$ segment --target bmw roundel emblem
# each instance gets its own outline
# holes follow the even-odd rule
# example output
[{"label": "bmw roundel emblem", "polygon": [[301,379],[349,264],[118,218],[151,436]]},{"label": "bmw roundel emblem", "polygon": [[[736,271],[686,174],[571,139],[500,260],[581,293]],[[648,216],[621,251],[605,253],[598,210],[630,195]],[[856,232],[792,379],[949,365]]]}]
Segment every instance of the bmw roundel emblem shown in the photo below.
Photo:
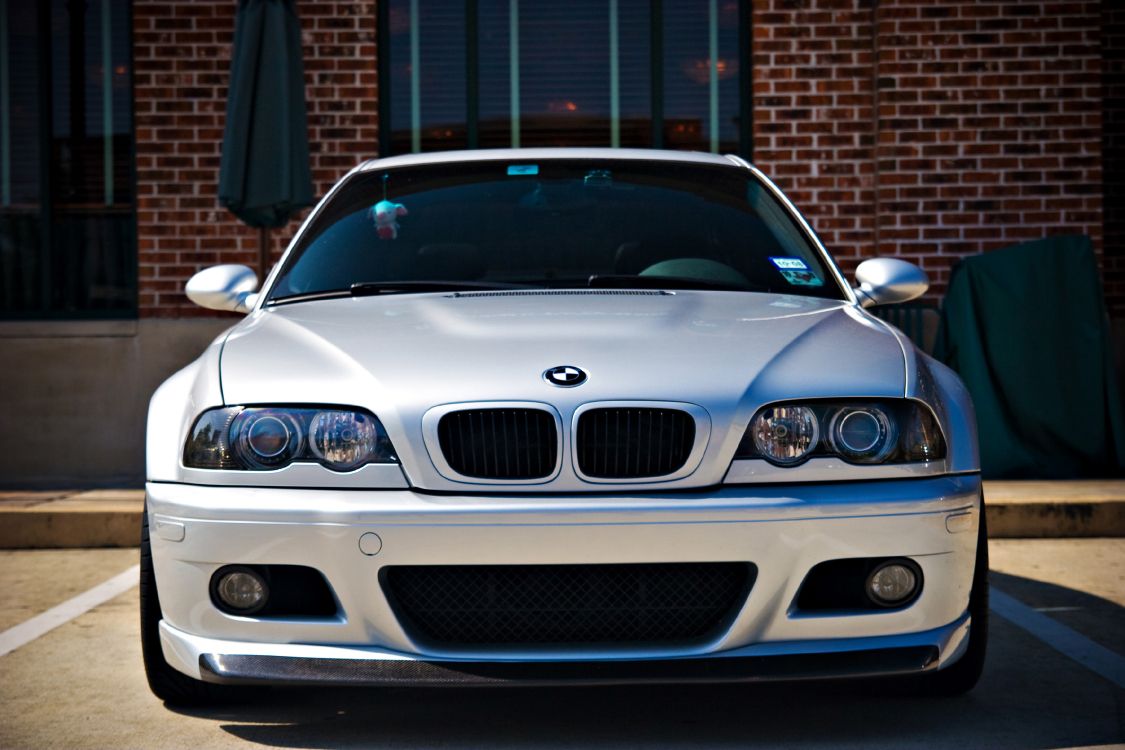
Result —
[{"label": "bmw roundel emblem", "polygon": [[572,366],[567,365],[553,367],[545,371],[543,374],[544,379],[550,384],[561,387],[572,387],[580,385],[586,381],[587,375],[582,369]]}]

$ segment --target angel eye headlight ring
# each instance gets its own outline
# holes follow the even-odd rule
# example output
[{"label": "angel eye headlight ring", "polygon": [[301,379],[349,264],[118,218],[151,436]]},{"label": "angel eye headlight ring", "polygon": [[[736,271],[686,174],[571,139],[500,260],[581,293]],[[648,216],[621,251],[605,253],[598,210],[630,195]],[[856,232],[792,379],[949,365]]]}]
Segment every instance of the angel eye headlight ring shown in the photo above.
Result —
[{"label": "angel eye headlight ring", "polygon": [[289,464],[302,448],[303,436],[301,426],[291,413],[277,409],[253,409],[242,412],[232,425],[233,443],[238,457],[252,466],[265,469],[280,467]]},{"label": "angel eye headlight ring", "polygon": [[882,409],[876,406],[848,407],[839,409],[833,417],[828,432],[829,442],[834,451],[851,460],[867,463],[877,463],[887,457],[897,444],[897,429],[895,421]]}]

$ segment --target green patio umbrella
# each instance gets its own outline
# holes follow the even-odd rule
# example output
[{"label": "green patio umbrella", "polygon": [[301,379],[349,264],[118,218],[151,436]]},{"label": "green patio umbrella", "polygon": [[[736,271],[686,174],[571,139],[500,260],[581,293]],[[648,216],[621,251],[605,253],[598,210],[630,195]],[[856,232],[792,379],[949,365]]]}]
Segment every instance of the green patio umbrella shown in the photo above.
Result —
[{"label": "green patio umbrella", "polygon": [[294,213],[314,202],[309,161],[300,26],[293,0],[238,0],[218,194],[219,202],[249,226],[260,228],[259,274],[264,279],[268,266],[268,228],[284,226]]}]

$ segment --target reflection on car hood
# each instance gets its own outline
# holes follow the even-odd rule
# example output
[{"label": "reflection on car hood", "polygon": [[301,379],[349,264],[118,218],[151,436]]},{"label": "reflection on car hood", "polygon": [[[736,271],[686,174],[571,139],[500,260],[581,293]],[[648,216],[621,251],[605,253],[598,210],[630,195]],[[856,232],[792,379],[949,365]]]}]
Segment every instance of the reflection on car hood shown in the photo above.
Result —
[{"label": "reflection on car hood", "polygon": [[[413,294],[320,301],[278,306],[253,314],[233,330],[221,354],[222,390],[227,404],[278,403],[343,404],[371,408],[385,424],[404,460],[420,446],[421,415],[434,405],[473,401],[535,401],[553,404],[565,421],[581,403],[608,400],[685,401],[703,406],[713,419],[712,444],[742,430],[760,404],[779,399],[837,396],[902,396],[905,388],[904,356],[896,338],[879,322],[845,302],[793,296],[730,292],[606,290],[576,291]],[[560,388],[544,382],[543,371],[558,365],[573,365],[588,372],[588,380],[577,388]]]}]

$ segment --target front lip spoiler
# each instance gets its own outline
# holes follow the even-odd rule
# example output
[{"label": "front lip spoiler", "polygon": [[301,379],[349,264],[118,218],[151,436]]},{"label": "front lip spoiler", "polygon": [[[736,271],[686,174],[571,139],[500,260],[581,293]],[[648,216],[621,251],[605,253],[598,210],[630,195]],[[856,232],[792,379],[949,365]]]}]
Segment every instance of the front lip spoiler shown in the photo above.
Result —
[{"label": "front lip spoiler", "polygon": [[274,684],[460,686],[515,686],[751,682],[761,681],[875,677],[914,674],[936,669],[939,659],[939,647],[923,645],[839,652],[736,657],[560,662],[427,661],[410,659],[383,660],[262,655],[225,655],[209,653],[199,654],[200,675],[205,682],[224,684]]}]

